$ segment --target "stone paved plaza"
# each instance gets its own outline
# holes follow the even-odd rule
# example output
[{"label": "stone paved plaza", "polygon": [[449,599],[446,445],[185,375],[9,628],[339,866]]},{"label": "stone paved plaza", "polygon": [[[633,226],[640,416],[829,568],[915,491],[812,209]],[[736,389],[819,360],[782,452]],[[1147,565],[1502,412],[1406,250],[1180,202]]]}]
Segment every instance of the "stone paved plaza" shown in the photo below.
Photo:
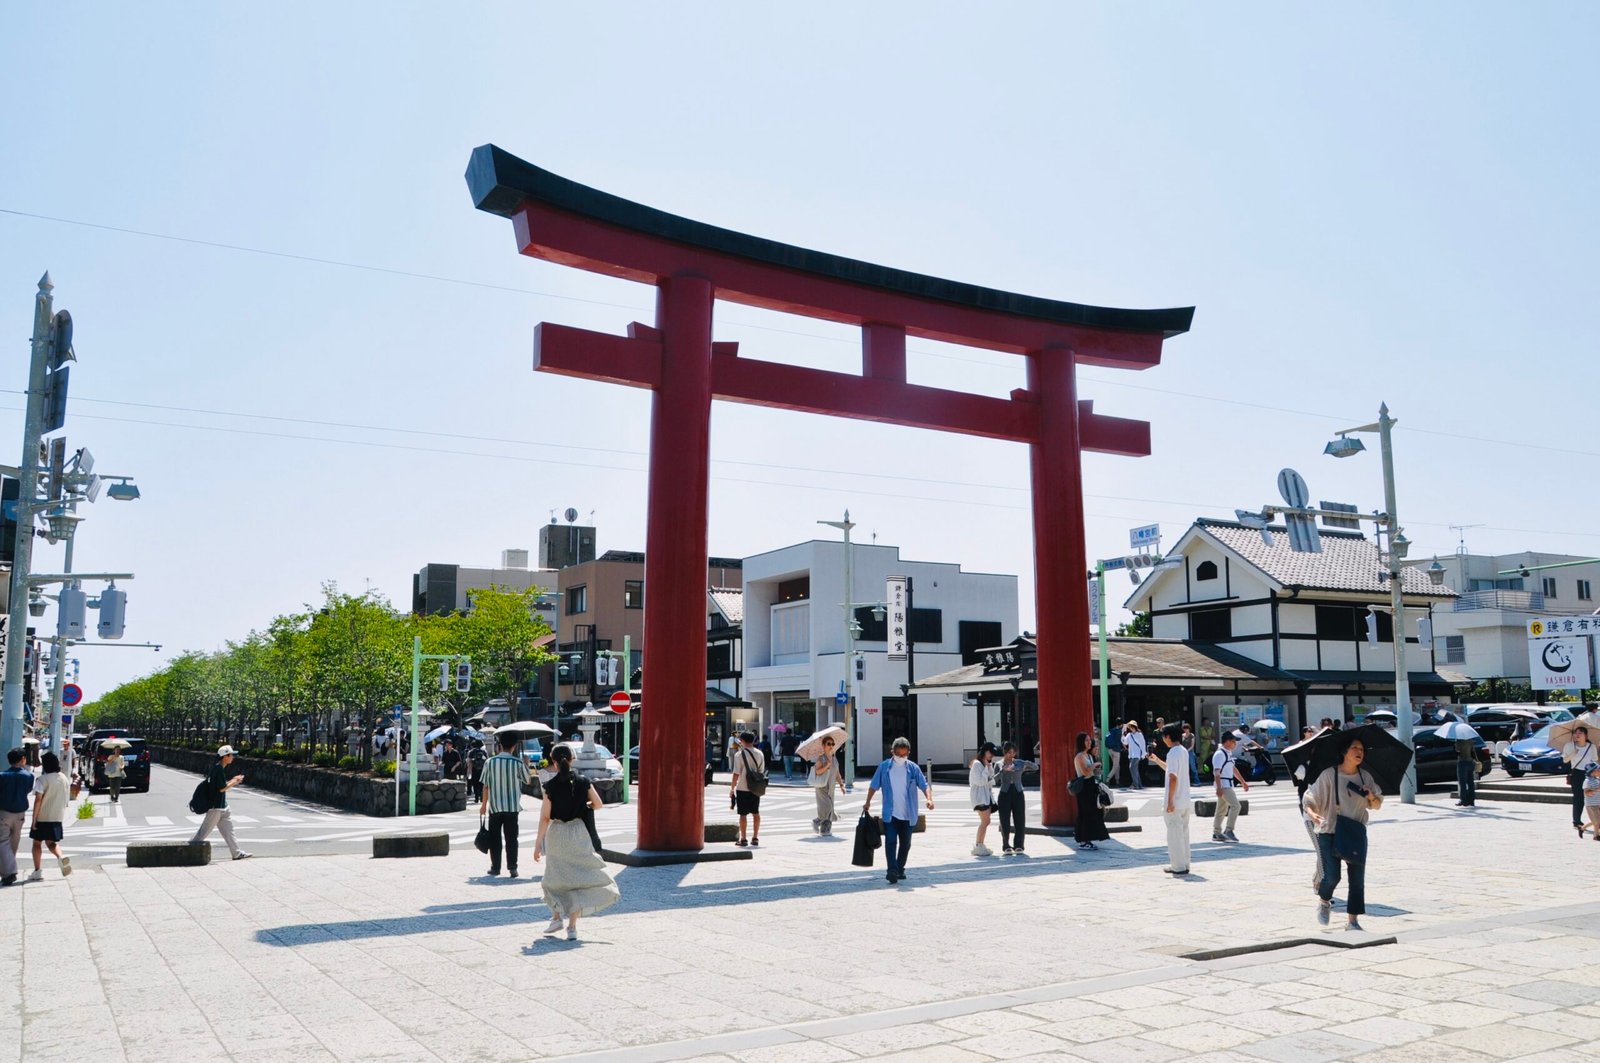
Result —
[{"label": "stone paved plaza", "polygon": [[[448,858],[382,862],[351,855],[271,856],[195,869],[137,870],[110,864],[0,893],[0,953],[23,977],[0,990],[0,1059],[335,1060],[715,1059],[766,1063],[893,1058],[921,1061],[1005,1059],[1321,1061],[1326,1060],[1594,1060],[1600,1045],[1600,844],[1576,840],[1561,806],[1507,804],[1462,813],[1440,794],[1409,808],[1392,799],[1374,819],[1366,936],[1315,926],[1308,843],[1282,784],[1240,822],[1241,845],[1210,844],[1208,823],[1195,823],[1195,875],[1168,877],[1153,800],[1134,812],[1144,832],[1118,835],[1100,854],[1078,853],[1069,842],[1034,836],[1027,857],[975,859],[962,788],[946,785],[928,833],[915,837],[907,882],[891,888],[881,872],[850,867],[849,829],[828,840],[803,833],[804,793],[774,787],[763,845],[751,860],[617,871],[624,903],[583,925],[580,942],[539,938],[546,917],[531,858],[532,814],[526,814],[521,880],[483,878],[484,857],[457,846]],[[626,836],[633,810],[609,807],[599,817],[604,835]],[[1304,941],[1319,942],[1202,961],[1185,954]],[[708,790],[709,820],[727,819],[725,790]]]}]

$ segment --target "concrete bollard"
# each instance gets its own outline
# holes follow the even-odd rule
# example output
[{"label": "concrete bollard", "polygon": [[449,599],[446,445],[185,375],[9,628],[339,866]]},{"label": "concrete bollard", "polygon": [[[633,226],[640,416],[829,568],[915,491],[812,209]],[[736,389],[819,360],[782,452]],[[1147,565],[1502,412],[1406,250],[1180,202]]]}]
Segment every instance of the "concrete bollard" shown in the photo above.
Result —
[{"label": "concrete bollard", "polygon": [[127,866],[137,868],[164,867],[188,867],[209,865],[211,857],[211,845],[207,840],[199,843],[177,842],[139,841],[128,844],[126,851]]},{"label": "concrete bollard", "polygon": [[372,858],[401,858],[447,856],[449,851],[449,835],[446,831],[425,833],[395,833],[374,835]]},{"label": "concrete bollard", "polygon": [[[1217,803],[1214,799],[1197,799],[1194,803],[1194,814],[1198,817],[1213,817],[1216,812]],[[1248,815],[1249,805],[1249,799],[1241,799],[1239,815]]]},{"label": "concrete bollard", "polygon": [[736,841],[738,836],[738,828],[736,823],[706,823],[704,827],[704,839],[706,843],[732,843]]}]

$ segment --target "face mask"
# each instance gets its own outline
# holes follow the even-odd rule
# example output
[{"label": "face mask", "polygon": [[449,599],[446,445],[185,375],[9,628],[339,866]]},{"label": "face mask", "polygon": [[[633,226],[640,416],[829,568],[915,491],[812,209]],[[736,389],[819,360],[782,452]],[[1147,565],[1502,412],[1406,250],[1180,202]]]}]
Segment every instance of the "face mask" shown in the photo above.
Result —
[{"label": "face mask", "polygon": [[897,764],[904,764],[907,759],[906,755],[896,753],[898,754],[894,754],[893,758]]}]

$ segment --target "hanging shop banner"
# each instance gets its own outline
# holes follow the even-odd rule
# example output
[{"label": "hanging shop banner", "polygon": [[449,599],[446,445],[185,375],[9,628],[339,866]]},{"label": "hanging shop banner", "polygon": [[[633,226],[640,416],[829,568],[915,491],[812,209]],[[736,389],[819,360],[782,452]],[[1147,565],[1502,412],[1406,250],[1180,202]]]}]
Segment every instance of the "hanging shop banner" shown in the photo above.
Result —
[{"label": "hanging shop banner", "polygon": [[887,579],[886,592],[887,614],[886,618],[888,651],[887,656],[888,661],[906,661],[908,657],[909,639],[909,614],[907,606],[907,576],[892,576]]},{"label": "hanging shop banner", "polygon": [[1591,686],[1591,672],[1589,654],[1590,639],[1586,637],[1530,639],[1528,643],[1531,684],[1534,689],[1555,689],[1580,690]]}]

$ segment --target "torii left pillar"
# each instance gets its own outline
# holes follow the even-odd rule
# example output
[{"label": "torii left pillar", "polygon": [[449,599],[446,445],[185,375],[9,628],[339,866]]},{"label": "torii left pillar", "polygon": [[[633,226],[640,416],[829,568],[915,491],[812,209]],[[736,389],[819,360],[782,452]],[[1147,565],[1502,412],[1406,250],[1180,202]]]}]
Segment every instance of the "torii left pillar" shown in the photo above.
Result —
[{"label": "torii left pillar", "polygon": [[650,654],[647,672],[650,694],[641,711],[641,747],[652,751],[651,768],[640,780],[639,849],[653,851],[698,851],[704,846],[704,801],[683,796],[703,793],[704,710],[706,693],[705,596],[708,535],[710,411],[712,398],[712,322],[715,289],[708,280],[691,276],[673,276],[657,284],[656,325],[662,344],[661,379],[652,396],[647,511],[644,640]]}]

